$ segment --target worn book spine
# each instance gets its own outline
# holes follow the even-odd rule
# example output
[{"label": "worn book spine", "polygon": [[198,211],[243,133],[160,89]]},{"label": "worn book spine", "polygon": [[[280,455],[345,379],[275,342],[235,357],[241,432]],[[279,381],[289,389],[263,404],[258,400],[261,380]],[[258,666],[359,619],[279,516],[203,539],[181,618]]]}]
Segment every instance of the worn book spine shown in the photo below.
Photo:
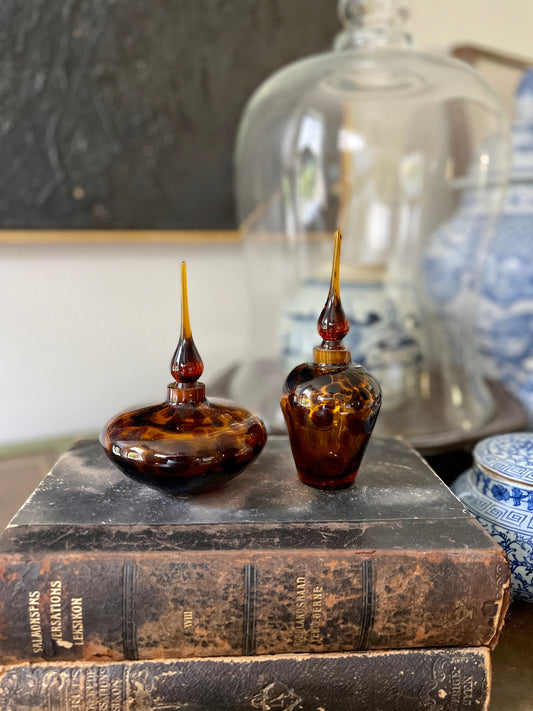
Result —
[{"label": "worn book spine", "polygon": [[136,709],[210,711],[248,711],[253,708],[274,711],[299,711],[317,709],[332,711],[354,711],[362,709],[377,711],[481,711],[487,709],[490,685],[490,658],[487,648],[436,649],[319,655],[286,655],[234,658],[217,658],[144,661],[115,663],[71,663],[25,664],[0,668],[0,711],[32,711],[37,708],[67,711],[129,711]]},{"label": "worn book spine", "polygon": [[104,553],[68,552],[29,557],[21,554],[5,554],[0,561],[0,662],[48,660],[124,660],[341,651],[449,646],[489,646],[495,642],[507,603],[507,568],[500,554],[483,551],[325,550],[258,550]]}]

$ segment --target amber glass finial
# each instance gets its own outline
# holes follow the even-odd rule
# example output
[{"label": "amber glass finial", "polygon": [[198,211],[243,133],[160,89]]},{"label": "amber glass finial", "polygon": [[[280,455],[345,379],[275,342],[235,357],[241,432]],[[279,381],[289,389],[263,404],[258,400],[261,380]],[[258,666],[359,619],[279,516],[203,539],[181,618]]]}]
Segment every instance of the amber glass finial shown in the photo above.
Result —
[{"label": "amber glass finial", "polygon": [[317,322],[317,328],[319,333],[323,340],[322,347],[337,348],[342,348],[341,341],[347,334],[349,330],[349,324],[341,303],[340,294],[340,257],[342,236],[339,230],[335,234],[334,251],[330,287],[326,303],[321,313]]},{"label": "amber glass finial", "polygon": [[301,364],[292,370],[284,383],[281,404],[299,477],[305,484],[324,489],[337,489],[350,486],[355,479],[381,405],[381,393],[379,383],[360,365],[351,362],[350,352],[343,347],[342,340],[348,332],[349,325],[340,300],[339,274],[341,234],[338,230],[335,235],[333,262],[329,292],[325,306],[317,322],[318,331],[323,340],[320,346],[314,348],[314,362]]},{"label": "amber glass finial", "polygon": [[205,396],[205,385],[197,380],[203,373],[203,364],[192,337],[188,306],[186,264],[181,262],[181,331],[178,345],[171,362],[171,371],[174,381],[168,385],[166,402],[120,414],[111,420],[102,430],[100,441],[110,459],[128,475],[154,486],[178,493],[195,493],[215,489],[234,477],[256,458],[266,442],[266,430],[261,420],[243,408],[226,403],[211,402]]},{"label": "amber glass finial", "polygon": [[340,294],[340,257],[342,236],[339,229],[335,234],[333,259],[329,292],[325,305],[317,321],[317,330],[322,339],[322,344],[314,349],[314,358],[317,363],[350,363],[351,356],[342,343],[342,339],[346,336],[349,330],[349,323],[341,303]]},{"label": "amber glass finial", "polygon": [[199,379],[203,372],[203,363],[192,337],[189,315],[187,283],[186,263],[184,260],[181,264],[181,331],[179,341],[171,363],[171,374],[177,383],[185,383],[190,384],[194,383]]}]

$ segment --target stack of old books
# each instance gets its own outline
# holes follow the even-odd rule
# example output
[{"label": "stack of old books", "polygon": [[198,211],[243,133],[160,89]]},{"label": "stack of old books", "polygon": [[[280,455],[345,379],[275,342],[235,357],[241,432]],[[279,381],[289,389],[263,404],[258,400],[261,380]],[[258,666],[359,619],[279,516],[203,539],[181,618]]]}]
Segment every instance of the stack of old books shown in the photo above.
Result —
[{"label": "stack of old books", "polygon": [[271,437],[263,453],[250,468],[219,491],[194,497],[177,497],[129,479],[108,461],[97,442],[81,442],[63,456],[12,521],[1,539],[0,586],[0,709],[34,708],[109,711],[150,709],[312,711],[402,711],[486,709],[490,690],[490,648],[496,643],[507,604],[509,573],[504,554],[418,455],[401,441],[372,440],[354,487],[341,491],[320,491],[304,486],[297,477],[286,437]]}]

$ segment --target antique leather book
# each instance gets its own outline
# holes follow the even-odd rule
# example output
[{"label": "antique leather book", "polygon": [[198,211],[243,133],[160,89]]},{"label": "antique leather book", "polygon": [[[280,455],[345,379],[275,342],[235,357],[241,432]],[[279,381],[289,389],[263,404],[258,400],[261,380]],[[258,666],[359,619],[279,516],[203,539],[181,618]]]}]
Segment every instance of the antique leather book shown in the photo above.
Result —
[{"label": "antique leather book", "polygon": [[297,477],[287,437],[271,437],[259,458],[245,472],[216,492],[188,497],[149,487],[125,476],[105,456],[98,442],[80,442],[62,457],[13,519],[0,539],[0,661],[151,659],[456,646],[494,646],[508,602],[509,569],[503,552],[415,451],[399,440],[372,440],[354,486],[340,491],[324,491],[305,486]]},{"label": "antique leather book", "polygon": [[185,709],[192,711],[249,711],[256,708],[265,711],[360,711],[364,709],[370,711],[486,711],[490,686],[490,653],[485,647],[477,647],[329,654],[273,655],[269,656],[201,658],[110,663],[54,662],[0,668],[0,710],[60,709],[64,711],[124,711],[136,709],[166,711]]}]

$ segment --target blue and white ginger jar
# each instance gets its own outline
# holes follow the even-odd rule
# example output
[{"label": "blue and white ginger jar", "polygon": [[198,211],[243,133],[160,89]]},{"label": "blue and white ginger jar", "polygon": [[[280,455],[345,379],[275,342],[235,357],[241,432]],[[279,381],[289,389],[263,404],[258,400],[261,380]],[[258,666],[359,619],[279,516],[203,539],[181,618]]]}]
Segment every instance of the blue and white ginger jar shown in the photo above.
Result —
[{"label": "blue and white ginger jar", "polygon": [[452,490],[505,551],[509,559],[511,571],[511,590],[514,598],[533,602],[533,433],[513,433],[491,437],[482,441],[475,446],[473,467],[461,475],[452,485]]},{"label": "blue and white ginger jar", "polygon": [[461,324],[464,307],[458,296],[468,289],[480,289],[475,316],[474,336],[485,374],[504,383],[523,402],[533,426],[533,70],[528,70],[516,92],[516,118],[512,130],[512,157],[510,183],[478,285],[473,282],[473,271],[494,210],[500,198],[498,188],[488,189],[481,198],[474,191],[465,193],[463,201],[455,217],[436,231],[431,239],[423,258],[423,271],[426,288],[438,314],[445,322]]}]

